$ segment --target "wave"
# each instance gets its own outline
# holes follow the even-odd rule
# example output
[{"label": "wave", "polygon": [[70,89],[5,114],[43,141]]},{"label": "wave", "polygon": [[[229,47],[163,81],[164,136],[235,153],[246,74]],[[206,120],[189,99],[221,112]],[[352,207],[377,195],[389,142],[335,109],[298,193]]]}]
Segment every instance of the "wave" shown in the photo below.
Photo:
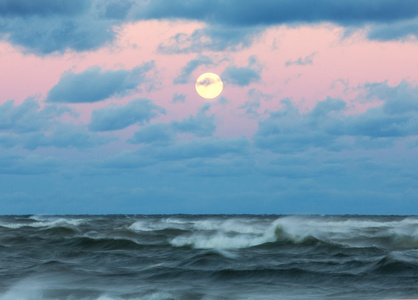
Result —
[{"label": "wave", "polygon": [[30,219],[37,220],[34,222],[29,222],[7,223],[0,223],[0,226],[11,229],[19,229],[24,227],[43,228],[66,227],[74,228],[79,226],[80,225],[85,223],[87,221],[84,219],[80,219],[58,218],[52,218],[44,219],[38,218],[36,219],[32,218],[28,218]]},{"label": "wave", "polygon": [[33,235],[33,229],[38,229],[37,234],[45,233],[54,236],[60,236],[67,238],[82,236],[95,239],[121,240],[126,239],[134,242],[143,241],[147,244],[155,243],[160,245],[169,243],[172,247],[187,247],[199,249],[240,249],[270,244],[274,246],[286,244],[297,245],[325,245],[334,247],[357,248],[372,248],[392,250],[399,250],[418,249],[418,217],[389,217],[299,216],[266,217],[260,216],[253,217],[247,216],[194,216],[190,217],[184,216],[122,217],[102,216],[93,218],[79,217],[52,217],[32,216],[28,218],[0,218],[0,228],[7,228],[12,230],[23,229],[30,229]]},{"label": "wave", "polygon": [[418,218],[406,218],[402,220],[394,221],[368,220],[347,220],[312,217],[289,216],[279,218],[271,223],[262,230],[262,226],[252,227],[251,223],[240,222],[236,220],[229,220],[221,222],[207,220],[194,224],[194,228],[199,230],[190,234],[177,236],[169,242],[176,247],[190,247],[200,249],[218,248],[223,249],[237,249],[257,246],[268,243],[314,244],[321,243],[340,247],[363,248],[378,248],[394,250],[399,249],[418,249]]}]

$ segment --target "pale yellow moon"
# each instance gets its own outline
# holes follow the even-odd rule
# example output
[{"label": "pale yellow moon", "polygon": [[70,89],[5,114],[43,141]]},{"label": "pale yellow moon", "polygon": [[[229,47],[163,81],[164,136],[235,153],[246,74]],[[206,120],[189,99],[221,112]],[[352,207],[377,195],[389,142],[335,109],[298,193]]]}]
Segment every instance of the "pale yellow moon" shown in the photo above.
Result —
[{"label": "pale yellow moon", "polygon": [[208,99],[212,99],[218,96],[219,96],[223,89],[223,83],[218,75],[213,73],[205,73],[201,75],[197,78],[196,85],[195,85],[197,93],[202,97]]}]

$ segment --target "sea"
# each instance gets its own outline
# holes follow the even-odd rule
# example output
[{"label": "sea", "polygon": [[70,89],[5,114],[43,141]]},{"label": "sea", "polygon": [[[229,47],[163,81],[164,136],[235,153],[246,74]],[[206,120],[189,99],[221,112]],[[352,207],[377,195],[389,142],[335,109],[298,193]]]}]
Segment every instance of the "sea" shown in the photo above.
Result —
[{"label": "sea", "polygon": [[270,299],[278,300],[303,299],[418,299],[418,216],[302,215],[67,215],[63,216],[17,215],[11,216],[0,216],[0,300],[123,300],[145,299],[149,300]]}]

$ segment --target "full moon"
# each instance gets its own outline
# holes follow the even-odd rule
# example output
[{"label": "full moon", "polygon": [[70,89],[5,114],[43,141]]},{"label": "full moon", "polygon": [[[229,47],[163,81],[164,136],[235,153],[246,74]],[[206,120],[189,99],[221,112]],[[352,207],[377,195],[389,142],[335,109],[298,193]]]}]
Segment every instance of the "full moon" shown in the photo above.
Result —
[{"label": "full moon", "polygon": [[195,85],[197,93],[202,97],[208,99],[212,99],[218,96],[222,92],[223,88],[223,84],[220,78],[217,74],[211,73],[205,73],[201,75],[197,78],[196,85]]}]

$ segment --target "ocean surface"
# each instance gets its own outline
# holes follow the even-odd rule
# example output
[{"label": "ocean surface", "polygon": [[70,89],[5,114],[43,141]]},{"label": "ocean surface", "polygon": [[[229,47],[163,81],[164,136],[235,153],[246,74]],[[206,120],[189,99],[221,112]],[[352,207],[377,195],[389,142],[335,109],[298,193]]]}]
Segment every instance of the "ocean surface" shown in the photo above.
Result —
[{"label": "ocean surface", "polygon": [[0,300],[19,300],[74,299],[93,300],[146,299],[150,300],[171,299],[275,299],[414,299],[418,299],[418,216],[290,216],[268,215],[131,215],[75,216],[0,216]]}]

